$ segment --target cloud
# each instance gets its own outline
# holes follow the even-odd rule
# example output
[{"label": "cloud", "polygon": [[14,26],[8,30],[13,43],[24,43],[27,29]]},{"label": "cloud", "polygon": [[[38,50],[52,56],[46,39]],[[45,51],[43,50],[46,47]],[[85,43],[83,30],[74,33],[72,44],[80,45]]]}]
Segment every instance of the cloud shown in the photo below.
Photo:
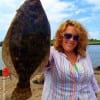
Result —
[{"label": "cloud", "polygon": [[86,11],[86,9],[77,9],[75,10],[75,14],[77,14],[77,15],[81,13],[85,13]]},{"label": "cloud", "polygon": [[73,3],[64,2],[66,1],[54,0],[41,0],[42,3],[47,15],[51,22],[52,21],[56,21],[54,22],[58,21],[57,22],[69,16],[72,16],[68,13],[65,12],[72,10],[72,8],[74,8],[72,4]]},{"label": "cloud", "polygon": [[100,0],[86,0],[87,2],[96,6],[100,6]]},{"label": "cloud", "polygon": [[85,0],[86,3],[87,1],[87,3],[92,5],[95,6],[91,9],[94,11],[100,10],[100,0]]},{"label": "cloud", "polygon": [[90,17],[82,17],[84,18],[79,18],[78,20],[83,23],[89,23],[90,19]]},{"label": "cloud", "polygon": [[19,5],[23,3],[23,0],[0,0],[0,8],[3,7],[1,8],[5,9],[5,11],[11,10],[9,11],[15,11],[19,6]]}]

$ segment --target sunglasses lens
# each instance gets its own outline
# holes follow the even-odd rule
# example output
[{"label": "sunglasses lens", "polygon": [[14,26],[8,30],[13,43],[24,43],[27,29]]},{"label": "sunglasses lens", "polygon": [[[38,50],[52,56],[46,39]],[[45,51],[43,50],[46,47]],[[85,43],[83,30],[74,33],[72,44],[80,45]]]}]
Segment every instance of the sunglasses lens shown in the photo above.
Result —
[{"label": "sunglasses lens", "polygon": [[74,35],[74,40],[77,41],[79,40],[79,36],[77,34],[75,37]]},{"label": "sunglasses lens", "polygon": [[72,34],[64,34],[64,36],[66,39],[70,39],[72,36]]}]

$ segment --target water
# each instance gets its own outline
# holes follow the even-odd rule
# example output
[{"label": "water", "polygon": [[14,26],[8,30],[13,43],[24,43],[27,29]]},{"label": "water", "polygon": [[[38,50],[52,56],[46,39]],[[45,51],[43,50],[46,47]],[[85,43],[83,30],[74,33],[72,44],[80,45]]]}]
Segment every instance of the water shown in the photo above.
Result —
[{"label": "water", "polygon": [[2,60],[2,48],[0,46],[0,68],[1,70],[4,65],[3,61]]},{"label": "water", "polygon": [[[88,47],[88,51],[90,55],[93,66],[94,67],[100,66],[100,45],[89,45]],[[0,68],[1,70],[4,65],[3,61],[2,60],[2,48],[0,46]]]},{"label": "water", "polygon": [[94,67],[100,66],[100,45],[89,45],[88,47],[88,51],[90,55],[93,66]]}]

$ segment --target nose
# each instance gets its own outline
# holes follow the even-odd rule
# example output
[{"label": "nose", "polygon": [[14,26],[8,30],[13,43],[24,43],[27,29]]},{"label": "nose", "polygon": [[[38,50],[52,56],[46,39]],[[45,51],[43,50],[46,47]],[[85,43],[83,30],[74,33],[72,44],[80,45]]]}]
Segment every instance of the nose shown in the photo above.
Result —
[{"label": "nose", "polygon": [[73,35],[69,40],[74,41]]}]

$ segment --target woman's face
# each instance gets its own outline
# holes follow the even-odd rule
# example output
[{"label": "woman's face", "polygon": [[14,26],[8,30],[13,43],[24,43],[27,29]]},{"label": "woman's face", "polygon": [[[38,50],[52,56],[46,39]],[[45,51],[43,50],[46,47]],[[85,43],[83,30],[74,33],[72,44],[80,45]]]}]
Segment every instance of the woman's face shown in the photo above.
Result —
[{"label": "woman's face", "polygon": [[64,50],[64,52],[74,52],[74,48],[77,46],[78,42],[79,36],[76,29],[74,29],[76,28],[72,26],[68,26],[64,33],[62,42],[62,46]]}]

